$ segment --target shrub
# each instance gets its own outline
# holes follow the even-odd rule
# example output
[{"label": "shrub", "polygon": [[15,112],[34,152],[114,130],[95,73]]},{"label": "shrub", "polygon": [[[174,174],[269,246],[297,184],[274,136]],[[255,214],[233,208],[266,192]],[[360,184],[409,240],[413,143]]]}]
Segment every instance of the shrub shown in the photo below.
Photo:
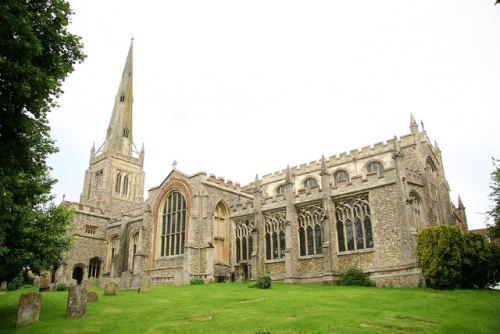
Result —
[{"label": "shrub", "polygon": [[191,285],[204,285],[205,283],[203,279],[199,278],[192,278],[190,282]]},{"label": "shrub", "polygon": [[260,277],[259,277],[254,285],[256,287],[262,289],[266,289],[271,287],[271,277],[269,276],[262,276]]},{"label": "shrub", "polygon": [[18,289],[18,285],[17,287],[16,283],[12,282],[9,282],[7,285],[7,290],[12,291]]},{"label": "shrub", "polygon": [[468,232],[463,234],[464,240],[464,250],[462,257],[461,281],[460,286],[463,288],[486,288],[490,283],[491,275],[487,274],[491,269],[489,264],[492,260],[492,251],[489,243],[486,237],[478,234]]},{"label": "shrub", "polygon": [[369,274],[363,272],[357,268],[351,268],[342,274],[340,279],[337,284],[345,286],[365,286],[372,287],[376,284],[369,278]]},{"label": "shrub", "polygon": [[455,226],[444,225],[442,226],[424,228],[417,236],[417,254],[418,260],[423,272],[424,277],[428,286],[438,289],[454,289],[459,285],[462,271],[462,255],[464,252],[464,240],[463,235],[459,228]]}]

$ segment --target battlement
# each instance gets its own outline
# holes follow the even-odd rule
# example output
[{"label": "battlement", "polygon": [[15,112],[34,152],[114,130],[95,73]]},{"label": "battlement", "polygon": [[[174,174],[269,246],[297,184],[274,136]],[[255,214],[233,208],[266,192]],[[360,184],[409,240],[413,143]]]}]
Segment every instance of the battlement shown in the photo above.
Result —
[{"label": "battlement", "polygon": [[226,180],[222,177],[217,177],[213,174],[210,174],[206,180],[207,182],[217,184],[217,185],[236,190],[241,191],[242,191],[242,188],[239,182],[234,182],[231,180]]},{"label": "battlement", "polygon": [[101,216],[105,215],[105,213],[103,209],[89,205],[82,204],[82,203],[67,201],[63,201],[62,204],[68,207],[76,210],[81,213],[87,213],[95,215],[101,215]]}]

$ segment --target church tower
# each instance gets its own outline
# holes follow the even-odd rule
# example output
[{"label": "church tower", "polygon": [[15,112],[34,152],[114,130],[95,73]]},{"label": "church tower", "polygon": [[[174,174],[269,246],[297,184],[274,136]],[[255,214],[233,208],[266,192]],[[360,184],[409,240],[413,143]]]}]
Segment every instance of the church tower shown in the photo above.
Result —
[{"label": "church tower", "polygon": [[143,169],[144,159],[144,146],[138,153],[133,141],[133,128],[132,124],[133,108],[133,40],[132,40],[123,71],[122,76],[115,99],[115,102],[104,143],[96,150],[94,145],[91,150],[89,166],[86,171],[83,189],[80,199],[81,203],[106,209],[117,208],[133,203],[143,202],[144,190],[144,173]]}]

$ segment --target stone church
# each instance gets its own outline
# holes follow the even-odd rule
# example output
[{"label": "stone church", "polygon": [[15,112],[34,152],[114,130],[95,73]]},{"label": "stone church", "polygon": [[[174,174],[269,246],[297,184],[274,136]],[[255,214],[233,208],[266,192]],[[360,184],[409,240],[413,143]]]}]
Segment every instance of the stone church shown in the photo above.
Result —
[{"label": "stone church", "polygon": [[457,208],[451,203],[439,146],[431,143],[425,131],[420,130],[412,115],[408,134],[356,150],[265,175],[244,186],[203,172],[187,175],[174,167],[161,184],[149,190],[144,200],[144,146],[139,151],[133,143],[133,48],[131,44],[126,61],[104,143],[99,148],[92,147],[79,202],[62,202],[76,211],[70,233],[76,238],[56,276],[59,281],[74,279],[79,282],[95,277],[101,282],[120,281],[120,277],[139,278],[148,277],[153,284],[189,284],[192,278],[201,278],[207,282],[215,281],[252,279],[264,274],[286,283],[317,283],[334,284],[345,270],[356,266],[369,274],[378,286],[420,286],[422,278],[416,255],[416,234],[426,226],[446,224],[458,225],[467,230],[464,206],[459,199]]}]

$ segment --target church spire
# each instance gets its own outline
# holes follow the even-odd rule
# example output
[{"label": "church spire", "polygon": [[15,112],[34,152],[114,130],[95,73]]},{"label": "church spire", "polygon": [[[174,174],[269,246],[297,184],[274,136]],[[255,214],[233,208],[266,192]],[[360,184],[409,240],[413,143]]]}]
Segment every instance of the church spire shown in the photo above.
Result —
[{"label": "church spire", "polygon": [[131,156],[133,147],[132,126],[133,83],[133,39],[132,39],[122,75],[121,81],[116,95],[115,102],[106,137],[103,147],[103,153],[120,153],[127,156]]}]

